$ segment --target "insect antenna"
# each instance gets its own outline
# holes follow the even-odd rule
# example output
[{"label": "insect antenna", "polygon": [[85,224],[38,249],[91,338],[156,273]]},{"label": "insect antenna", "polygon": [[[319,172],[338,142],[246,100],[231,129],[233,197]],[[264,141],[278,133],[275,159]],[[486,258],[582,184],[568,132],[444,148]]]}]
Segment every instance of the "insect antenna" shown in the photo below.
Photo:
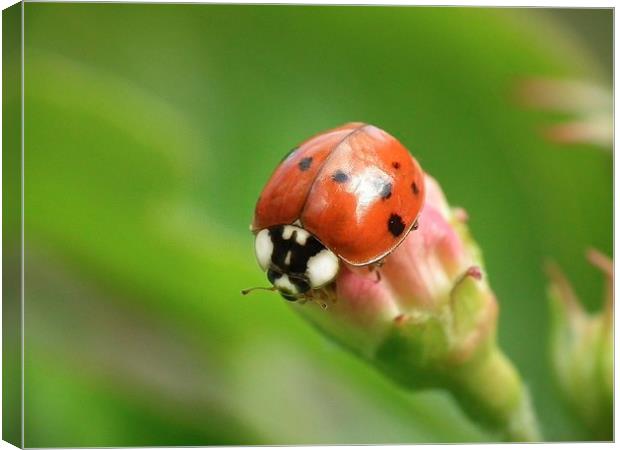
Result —
[{"label": "insect antenna", "polygon": [[254,287],[241,290],[241,294],[244,295],[246,295],[251,292],[257,290],[275,291],[278,289],[274,286],[270,286],[272,287]]}]

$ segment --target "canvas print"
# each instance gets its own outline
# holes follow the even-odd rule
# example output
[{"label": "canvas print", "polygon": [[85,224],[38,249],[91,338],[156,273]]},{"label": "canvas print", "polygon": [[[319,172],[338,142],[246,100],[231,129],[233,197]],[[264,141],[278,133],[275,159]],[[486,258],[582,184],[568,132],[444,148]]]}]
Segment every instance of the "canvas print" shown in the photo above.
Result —
[{"label": "canvas print", "polygon": [[596,441],[613,441],[613,9],[380,6],[72,3],[19,3],[3,11],[3,440],[22,447],[194,446]]}]

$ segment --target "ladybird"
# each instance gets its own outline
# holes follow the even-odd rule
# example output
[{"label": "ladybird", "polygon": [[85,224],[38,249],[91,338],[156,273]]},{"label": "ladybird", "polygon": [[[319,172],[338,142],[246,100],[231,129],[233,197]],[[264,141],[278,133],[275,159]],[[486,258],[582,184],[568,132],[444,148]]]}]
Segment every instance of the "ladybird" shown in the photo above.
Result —
[{"label": "ladybird", "polygon": [[384,258],[400,245],[411,230],[417,228],[417,219],[425,198],[424,175],[420,165],[397,139],[377,127],[362,123],[350,123],[313,136],[292,150],[280,163],[265,186],[257,202],[251,230],[255,235],[255,248],[257,261],[272,285],[269,289],[279,291],[285,299],[293,301],[311,298],[319,290],[333,283],[342,263],[354,267],[378,267]]}]

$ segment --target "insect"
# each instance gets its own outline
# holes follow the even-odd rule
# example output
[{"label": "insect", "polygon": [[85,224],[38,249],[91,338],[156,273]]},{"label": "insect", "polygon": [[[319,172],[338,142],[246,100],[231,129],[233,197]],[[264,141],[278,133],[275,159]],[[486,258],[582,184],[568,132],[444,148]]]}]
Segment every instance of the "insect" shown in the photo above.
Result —
[{"label": "insect", "polygon": [[279,291],[285,299],[292,301],[326,300],[341,266],[378,268],[384,259],[401,243],[412,229],[417,228],[417,218],[424,201],[425,189],[423,171],[418,163],[397,139],[377,127],[362,123],[348,123],[340,127],[317,134],[293,149],[280,163],[265,186],[257,202],[251,230],[255,235],[255,248],[257,261],[273,287],[268,288],[253,288]]}]

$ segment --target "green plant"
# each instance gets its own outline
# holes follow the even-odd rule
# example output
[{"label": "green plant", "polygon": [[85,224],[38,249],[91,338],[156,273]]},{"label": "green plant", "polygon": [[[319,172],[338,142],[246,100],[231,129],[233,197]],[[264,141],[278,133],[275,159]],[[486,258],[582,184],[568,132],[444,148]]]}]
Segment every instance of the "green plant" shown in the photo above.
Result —
[{"label": "green plant", "polygon": [[[496,341],[528,387],[546,440],[584,440],[597,438],[565,405],[557,390],[546,347],[549,317],[540,262],[552,255],[579,292],[594,292],[601,282],[593,271],[582,270],[582,249],[591,246],[612,254],[612,170],[610,153],[595,151],[589,142],[568,148],[540,137],[539,124],[564,119],[561,113],[524,109],[514,99],[515,88],[531,77],[580,79],[609,85],[611,71],[548,14],[538,10],[466,8],[368,8],[291,6],[59,4],[26,2],[25,7],[25,82],[26,328],[26,447],[147,445],[468,442],[497,440],[500,436],[474,423],[444,391],[406,391],[348,352],[339,351],[274,295],[238,296],[241,289],[264,282],[255,264],[249,223],[257,195],[279,159],[304,136],[348,121],[363,120],[384,128],[406,145],[429,173],[439,180],[451,203],[468,208],[468,226],[485,255],[482,284],[490,280],[500,308]],[[611,12],[601,11],[596,30],[611,22]],[[595,296],[581,295],[588,311],[598,307]]]}]

